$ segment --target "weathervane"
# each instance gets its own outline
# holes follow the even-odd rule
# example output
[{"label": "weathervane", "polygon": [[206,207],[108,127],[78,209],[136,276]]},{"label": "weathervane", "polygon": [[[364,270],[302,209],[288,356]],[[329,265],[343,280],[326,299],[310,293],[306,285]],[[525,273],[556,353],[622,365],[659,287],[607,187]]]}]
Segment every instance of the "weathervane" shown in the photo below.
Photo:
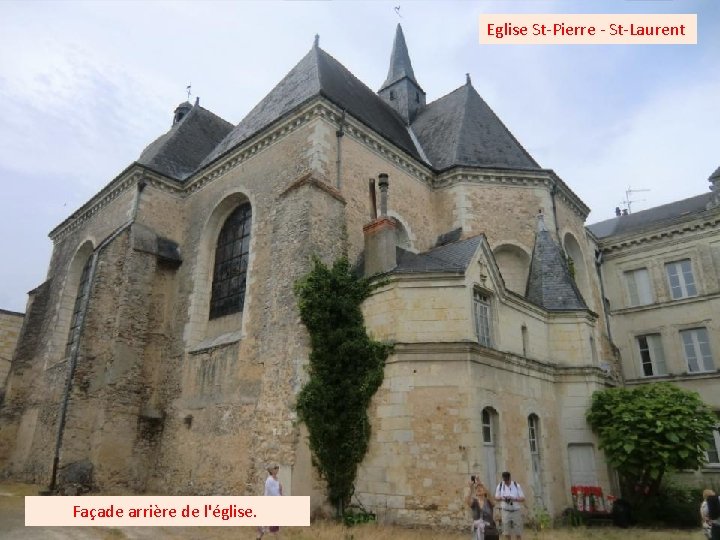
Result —
[{"label": "weathervane", "polygon": [[401,6],[399,5],[393,8],[398,16],[398,17],[402,18],[402,15],[400,13]]},{"label": "weathervane", "polygon": [[191,84],[186,87],[186,89],[188,98],[188,102],[190,100],[191,92]]}]

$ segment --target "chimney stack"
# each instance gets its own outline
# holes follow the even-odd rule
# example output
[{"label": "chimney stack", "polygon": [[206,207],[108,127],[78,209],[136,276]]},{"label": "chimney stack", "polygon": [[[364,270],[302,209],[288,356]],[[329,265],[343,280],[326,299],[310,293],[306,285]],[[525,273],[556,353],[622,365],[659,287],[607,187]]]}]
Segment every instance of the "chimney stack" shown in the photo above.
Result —
[{"label": "chimney stack", "polygon": [[[387,174],[382,173],[378,175],[378,184],[380,191],[380,216],[375,217],[363,227],[364,237],[364,272],[366,276],[386,273],[397,267],[396,244],[396,225],[393,219],[387,217],[387,211],[389,180]],[[370,189],[371,206],[374,202],[374,180],[371,180],[369,185]],[[375,216],[376,209],[372,208],[371,216]]]}]

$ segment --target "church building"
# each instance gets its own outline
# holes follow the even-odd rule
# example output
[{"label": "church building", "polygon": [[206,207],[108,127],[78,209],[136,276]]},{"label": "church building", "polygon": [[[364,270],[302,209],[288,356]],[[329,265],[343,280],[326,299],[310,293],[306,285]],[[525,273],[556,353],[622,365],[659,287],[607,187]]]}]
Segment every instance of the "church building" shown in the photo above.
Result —
[{"label": "church building", "polygon": [[402,30],[398,24],[385,82],[374,92],[316,43],[239,124],[233,125],[195,102],[177,106],[170,129],[147,147],[138,158],[50,233],[54,246],[46,281],[31,292],[0,415],[0,469],[5,476],[46,485],[65,493],[88,487],[104,493],[151,493],[205,495],[260,495],[267,462],[278,462],[287,495],[311,495],[313,508],[323,504],[323,487],[312,466],[304,429],[293,406],[306,377],[310,338],[300,320],[292,285],[310,269],[313,255],[328,263],[345,254],[365,275],[381,275],[385,281],[362,306],[369,335],[395,345],[386,363],[384,382],[370,406],[372,433],[369,451],[359,469],[354,499],[386,522],[454,526],[468,522],[464,498],[470,475],[477,474],[493,491],[505,469],[524,487],[528,506],[557,514],[571,504],[571,485],[590,485],[612,494],[614,479],[584,418],[593,392],[621,383],[621,365],[611,343],[596,256],[597,238],[584,227],[590,209],[555,172],[538,164],[480,96],[468,76],[463,85],[430,102],[414,72]]}]

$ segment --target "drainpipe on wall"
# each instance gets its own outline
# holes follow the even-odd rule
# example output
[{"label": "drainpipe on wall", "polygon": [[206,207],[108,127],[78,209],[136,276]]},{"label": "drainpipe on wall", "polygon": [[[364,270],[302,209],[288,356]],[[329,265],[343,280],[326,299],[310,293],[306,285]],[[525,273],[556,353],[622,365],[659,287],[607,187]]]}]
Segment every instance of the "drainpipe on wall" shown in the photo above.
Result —
[{"label": "drainpipe on wall", "polygon": [[341,150],[342,148],[341,141],[344,134],[345,115],[346,113],[344,109],[342,111],[339,128],[336,132],[337,149],[336,172],[336,187],[339,191],[341,188],[341,172],[342,154]]},{"label": "drainpipe on wall", "polygon": [[596,269],[598,276],[600,285],[601,293],[601,300],[603,304],[603,311],[609,340],[611,344],[615,344],[613,342],[609,318],[607,306],[605,300],[606,299],[605,294],[604,282],[602,274],[602,267],[601,269],[603,255],[601,250],[596,250],[595,263]]},{"label": "drainpipe on wall", "polygon": [[71,348],[59,418],[50,482],[48,490],[52,494],[56,489],[57,475],[71,390],[77,363],[79,347],[82,336],[93,283],[95,277],[99,255],[109,244],[134,223],[137,215],[141,193],[147,185],[144,180],[140,180],[137,185],[137,190],[133,202],[130,219],[109,236],[93,251],[91,264],[88,274],[88,278],[84,286],[83,295],[83,301],[78,314],[78,338]]}]

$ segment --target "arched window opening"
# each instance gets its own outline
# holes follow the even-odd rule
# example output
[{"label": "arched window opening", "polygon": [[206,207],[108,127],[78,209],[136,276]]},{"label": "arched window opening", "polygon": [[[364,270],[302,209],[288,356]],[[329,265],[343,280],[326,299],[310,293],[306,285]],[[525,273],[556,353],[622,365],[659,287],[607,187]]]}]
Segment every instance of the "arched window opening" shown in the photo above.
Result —
[{"label": "arched window opening", "polygon": [[506,288],[521,295],[525,295],[531,259],[529,254],[521,248],[512,244],[502,244],[495,248],[493,252],[496,262],[500,270]]},{"label": "arched window opening", "polygon": [[244,203],[236,208],[226,220],[219,234],[216,247],[211,300],[210,305],[210,319],[216,318],[242,311],[244,307],[250,240],[252,211],[249,203]]},{"label": "arched window opening", "polygon": [[590,301],[589,286],[586,267],[583,253],[577,240],[571,233],[566,233],[564,239],[564,248],[567,256],[568,266],[572,276],[576,284],[586,303]]},{"label": "arched window opening", "polygon": [[484,480],[485,485],[490,489],[490,486],[494,486],[497,478],[497,450],[496,435],[498,422],[497,413],[492,407],[485,407],[482,411],[481,417],[482,423],[482,433],[485,469]]},{"label": "arched window opening", "polygon": [[542,500],[542,472],[541,461],[540,438],[540,428],[538,415],[533,414],[528,415],[528,441],[531,458],[533,491],[537,501]]},{"label": "arched window opening", "polygon": [[89,280],[92,257],[91,255],[86,261],[83,267],[73,309],[70,328],[66,344],[65,353],[65,357],[69,357],[73,349],[79,341],[83,307],[86,303],[85,300],[89,294]]}]

